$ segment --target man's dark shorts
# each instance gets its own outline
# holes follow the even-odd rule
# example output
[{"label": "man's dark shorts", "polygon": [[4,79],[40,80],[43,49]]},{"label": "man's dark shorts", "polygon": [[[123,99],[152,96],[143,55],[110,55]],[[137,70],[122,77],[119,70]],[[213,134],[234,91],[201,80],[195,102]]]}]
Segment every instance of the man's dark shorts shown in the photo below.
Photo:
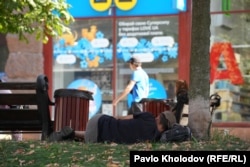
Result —
[{"label": "man's dark shorts", "polygon": [[128,111],[128,114],[132,114],[136,113],[144,111],[143,110],[143,105],[140,103],[136,102],[132,102],[131,105],[131,106]]}]

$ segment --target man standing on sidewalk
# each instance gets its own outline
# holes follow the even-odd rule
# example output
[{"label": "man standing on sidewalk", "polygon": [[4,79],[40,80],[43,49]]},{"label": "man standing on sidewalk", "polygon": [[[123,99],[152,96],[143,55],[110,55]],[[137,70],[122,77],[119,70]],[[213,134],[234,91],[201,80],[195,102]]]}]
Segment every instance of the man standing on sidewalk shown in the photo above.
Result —
[{"label": "man standing on sidewalk", "polygon": [[116,106],[118,102],[124,98],[130,93],[131,93],[132,97],[132,101],[131,106],[128,111],[128,114],[133,114],[133,113],[142,111],[142,105],[143,104],[139,103],[143,98],[147,98],[149,93],[149,79],[148,75],[141,66],[142,64],[139,58],[137,57],[133,57],[128,61],[130,69],[133,71],[130,80],[128,84],[122,93],[113,101],[113,105]]}]

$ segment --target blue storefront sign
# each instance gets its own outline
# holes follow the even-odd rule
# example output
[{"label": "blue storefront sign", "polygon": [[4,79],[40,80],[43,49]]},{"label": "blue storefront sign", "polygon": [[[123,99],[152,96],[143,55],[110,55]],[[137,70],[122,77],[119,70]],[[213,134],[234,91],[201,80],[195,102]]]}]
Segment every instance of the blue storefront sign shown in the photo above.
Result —
[{"label": "blue storefront sign", "polygon": [[[154,0],[156,1],[148,0],[81,0],[83,1],[75,0],[67,0],[68,3],[73,7],[69,9],[70,13],[76,18],[93,17],[106,17],[115,15],[118,16],[137,16],[154,15],[158,15],[177,14],[180,12],[185,12],[187,9],[186,4],[186,0]],[[112,8],[116,10],[112,12]]]}]

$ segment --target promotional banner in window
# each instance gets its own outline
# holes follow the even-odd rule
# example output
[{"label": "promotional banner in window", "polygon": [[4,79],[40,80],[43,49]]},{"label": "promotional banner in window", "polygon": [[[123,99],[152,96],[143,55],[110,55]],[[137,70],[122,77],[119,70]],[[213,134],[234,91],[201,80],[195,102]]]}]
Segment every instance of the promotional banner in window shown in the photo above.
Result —
[{"label": "promotional banner in window", "polygon": [[117,58],[122,61],[126,61],[130,59],[134,55],[140,57],[143,62],[154,62],[156,61],[161,63],[165,63],[172,59],[176,59],[178,54],[178,44],[176,40],[177,32],[175,22],[170,16],[169,18],[147,18],[125,19],[117,21],[117,35],[118,39],[117,44]]},{"label": "promotional banner in window", "polygon": [[61,64],[65,67],[74,68],[95,68],[103,66],[106,64],[111,63],[112,57],[112,45],[111,41],[112,27],[112,22],[109,20],[95,20],[87,21],[81,20],[83,21],[78,21],[71,26],[72,35],[66,33],[59,37],[54,43],[54,49],[53,51],[55,63],[59,68]]}]

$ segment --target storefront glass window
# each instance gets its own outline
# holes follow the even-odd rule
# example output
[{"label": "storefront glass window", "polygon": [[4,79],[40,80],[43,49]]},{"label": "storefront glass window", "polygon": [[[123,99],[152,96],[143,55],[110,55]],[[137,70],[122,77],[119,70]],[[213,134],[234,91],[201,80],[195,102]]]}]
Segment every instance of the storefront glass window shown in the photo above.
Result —
[{"label": "storefront glass window", "polygon": [[[174,82],[178,77],[178,64],[178,17],[176,16],[170,16],[166,17],[153,17],[123,18],[117,20],[117,54],[116,52],[117,60],[117,94],[121,93],[130,79],[130,76],[132,72],[129,68],[129,66],[126,62],[131,56],[136,55],[140,57],[142,61],[142,66],[149,75],[150,79],[150,89],[149,98],[155,98],[159,99],[174,98]],[[127,110],[130,105],[131,101],[131,97],[129,96],[118,104],[117,111],[118,114],[122,114],[122,111]]]},{"label": "storefront glass window", "polygon": [[211,69],[210,74],[212,82],[211,85],[211,94],[218,93],[221,97],[221,104],[216,110],[213,117],[214,121],[234,121],[238,122],[245,121],[250,121],[250,33],[250,25],[249,14],[245,13],[240,14],[232,14],[228,15],[222,14],[217,14],[211,15],[211,44],[210,59]]},{"label": "storefront glass window", "polygon": [[[113,26],[111,19],[101,19],[77,20],[71,27],[73,34],[65,34],[59,38],[54,40],[53,48],[54,58],[53,79],[54,77],[54,90],[61,88],[68,88],[85,89],[94,92],[94,101],[90,103],[90,117],[100,112],[112,115],[113,111],[112,103],[114,90],[115,89],[117,94],[122,92],[129,80],[131,72],[126,62],[132,55],[136,54],[143,57],[143,67],[150,76],[151,93],[149,98],[174,98],[174,81],[178,78],[177,74],[178,40],[178,17],[172,16],[170,17],[151,17],[125,18],[116,20],[116,26]],[[124,101],[118,104],[116,114],[120,115],[123,110],[127,110],[130,100],[129,96]],[[116,88],[112,87],[112,76],[114,69],[116,72]],[[113,46],[116,47],[116,54],[114,54],[117,61],[116,67],[113,61]],[[116,41],[113,41],[112,33],[116,31]]]},{"label": "storefront glass window", "polygon": [[210,11],[212,12],[216,12],[225,11],[223,12],[229,11],[233,11],[246,10],[250,10],[250,0],[211,0]]}]

